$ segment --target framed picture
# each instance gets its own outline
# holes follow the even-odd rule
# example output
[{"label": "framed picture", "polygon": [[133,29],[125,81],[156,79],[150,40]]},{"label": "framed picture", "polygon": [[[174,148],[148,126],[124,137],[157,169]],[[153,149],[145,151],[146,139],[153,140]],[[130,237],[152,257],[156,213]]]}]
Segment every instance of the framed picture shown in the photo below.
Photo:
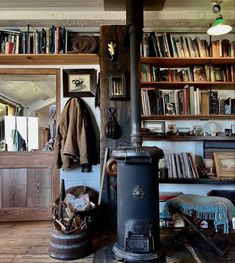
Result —
[{"label": "framed picture", "polygon": [[234,178],[235,176],[235,151],[231,151],[227,152],[215,152],[213,153],[214,157],[216,173],[217,177],[221,177],[221,178],[225,177]]},{"label": "framed picture", "polygon": [[143,122],[142,120],[142,128],[144,128],[150,130],[151,133],[156,134],[161,134],[161,135],[165,134],[165,122],[163,121],[148,120],[144,120]]},{"label": "framed picture", "polygon": [[235,135],[235,124],[232,124],[231,127],[232,134]]},{"label": "framed picture", "polygon": [[96,70],[94,69],[64,69],[63,72],[63,93],[64,97],[90,97],[95,96],[96,88]]},{"label": "framed picture", "polygon": [[125,75],[123,74],[111,74],[109,77],[109,97],[111,100],[114,99],[126,99],[127,97],[126,83],[125,79]]}]

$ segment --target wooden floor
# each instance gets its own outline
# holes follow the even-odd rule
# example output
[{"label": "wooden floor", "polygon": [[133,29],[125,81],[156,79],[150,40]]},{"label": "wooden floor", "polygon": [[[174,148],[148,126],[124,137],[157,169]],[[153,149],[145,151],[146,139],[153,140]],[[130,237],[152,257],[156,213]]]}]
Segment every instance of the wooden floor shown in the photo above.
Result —
[{"label": "wooden floor", "polygon": [[[48,246],[50,239],[50,233],[52,229],[52,223],[47,221],[42,221],[38,222],[18,222],[0,223],[0,263],[44,263],[69,262],[67,261],[56,260],[48,256]],[[79,262],[86,263],[93,262],[93,257],[91,256],[84,259],[72,261],[75,262]]]},{"label": "wooden floor", "polygon": [[[69,262],[67,261],[58,260],[51,258],[48,254],[48,247],[50,239],[50,235],[52,228],[52,223],[47,221],[42,221],[38,222],[0,222],[0,263],[46,263]],[[77,263],[111,263],[118,262],[112,259],[112,246],[115,241],[116,237],[113,232],[102,232],[94,236],[94,247],[95,253],[85,258],[77,260],[71,261]],[[167,259],[167,263],[179,262],[184,263],[192,263],[201,262],[206,263],[203,261],[196,261],[191,254],[187,252],[187,248],[183,250],[183,246],[179,244],[172,246],[168,244],[166,251]],[[225,260],[215,257],[212,261],[211,257],[205,262],[209,263],[220,262],[234,262],[233,259],[229,260]],[[161,233],[161,240],[165,238],[168,235]]]}]

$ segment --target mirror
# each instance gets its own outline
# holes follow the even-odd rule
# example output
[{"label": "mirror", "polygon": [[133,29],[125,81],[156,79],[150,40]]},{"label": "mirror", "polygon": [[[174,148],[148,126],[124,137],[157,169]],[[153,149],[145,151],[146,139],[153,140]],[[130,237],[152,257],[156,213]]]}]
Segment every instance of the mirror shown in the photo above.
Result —
[{"label": "mirror", "polygon": [[27,70],[22,71],[26,74],[0,74],[0,147],[1,151],[53,151],[54,145],[56,122],[56,74],[42,74],[41,69],[38,75],[36,68],[34,72],[30,71],[30,74],[27,74]]}]

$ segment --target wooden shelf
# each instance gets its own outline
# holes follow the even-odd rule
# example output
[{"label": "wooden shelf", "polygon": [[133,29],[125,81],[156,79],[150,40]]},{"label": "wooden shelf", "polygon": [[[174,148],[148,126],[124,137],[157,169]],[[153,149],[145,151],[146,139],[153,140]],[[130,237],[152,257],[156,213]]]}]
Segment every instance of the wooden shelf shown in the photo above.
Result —
[{"label": "wooden shelf", "polygon": [[179,184],[234,184],[235,182],[235,178],[223,178],[225,179],[216,178],[210,179],[212,178],[205,178],[187,179],[175,179],[171,178],[163,179],[162,178],[158,180],[160,181],[158,182],[162,183]]},{"label": "wooden shelf", "polygon": [[235,88],[235,82],[175,82],[163,81],[159,81],[157,82],[141,82],[141,88],[144,89],[152,89],[156,88],[161,89],[178,89],[183,87],[186,85],[195,86],[200,88],[201,89],[208,89],[212,88],[224,90],[226,86],[226,90],[234,90]]},{"label": "wooden shelf", "polygon": [[84,65],[91,64],[99,64],[99,56],[96,54],[8,54],[10,55],[1,54],[0,57],[0,65],[59,65],[86,64]]},{"label": "wooden shelf", "polygon": [[[141,64],[150,64],[155,65],[162,68],[185,68],[189,66],[194,66],[199,65],[203,66],[208,65],[222,66],[229,65],[235,65],[235,58],[228,57],[218,58],[209,57],[205,58],[187,58],[145,57],[141,57]],[[207,90],[211,89],[220,90],[234,90],[235,86],[235,82],[184,82],[178,82],[159,81],[155,82],[141,82],[141,89],[164,89],[182,89],[185,85],[194,86],[202,90]],[[147,120],[155,120],[159,121],[164,120],[230,120],[235,120],[235,114],[209,114],[207,115],[147,115],[142,116],[142,121]],[[178,136],[156,135],[153,134],[149,135],[145,134],[147,135],[143,135],[143,140],[156,141],[171,141],[175,142],[180,141],[184,142],[189,141],[224,141],[235,142],[235,136]],[[176,178],[170,178],[164,179],[162,178],[158,180],[162,184],[234,184],[235,186],[235,178],[198,178],[194,179]]]},{"label": "wooden shelf", "polygon": [[217,120],[215,119],[221,120],[219,119],[226,120],[234,120],[235,118],[235,114],[212,114],[210,115],[142,115],[142,120]]},{"label": "wooden shelf", "polygon": [[154,135],[144,135],[142,136],[143,140],[156,141],[235,141],[235,136],[174,136],[160,135],[156,135],[152,134]]},{"label": "wooden shelf", "polygon": [[234,65],[235,63],[235,58],[233,57],[213,58],[214,57],[200,58],[179,58],[159,57],[142,57],[141,59],[141,63],[146,64],[153,64],[162,67],[186,67],[192,65],[204,65],[208,64],[215,65]]}]

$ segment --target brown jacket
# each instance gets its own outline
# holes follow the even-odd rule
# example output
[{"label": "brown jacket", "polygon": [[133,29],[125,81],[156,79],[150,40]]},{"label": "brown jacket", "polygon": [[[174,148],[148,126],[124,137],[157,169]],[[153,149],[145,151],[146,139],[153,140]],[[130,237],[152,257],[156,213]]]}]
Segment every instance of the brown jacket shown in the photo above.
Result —
[{"label": "brown jacket", "polygon": [[[74,164],[84,165],[83,164],[97,164],[97,157],[95,138],[95,133],[92,124],[89,111],[86,106],[85,102],[78,98],[73,98],[68,101],[63,110],[59,119],[56,135],[55,146],[56,164],[57,168],[71,169]],[[93,150],[92,147],[92,143],[93,145]]]}]

